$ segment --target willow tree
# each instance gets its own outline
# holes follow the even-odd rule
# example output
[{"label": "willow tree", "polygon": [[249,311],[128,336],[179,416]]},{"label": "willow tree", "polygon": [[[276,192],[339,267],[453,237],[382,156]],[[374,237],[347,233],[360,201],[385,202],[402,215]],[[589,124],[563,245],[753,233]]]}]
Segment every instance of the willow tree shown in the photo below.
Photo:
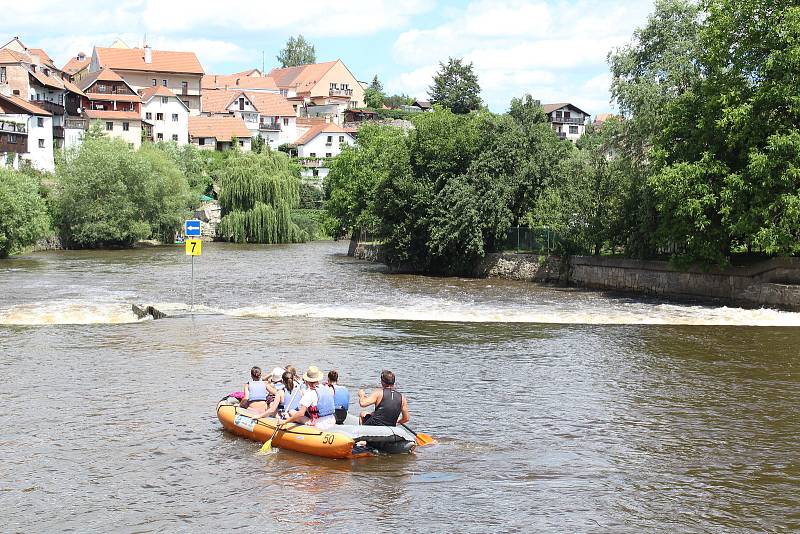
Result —
[{"label": "willow tree", "polygon": [[293,243],[305,241],[309,238],[291,219],[291,209],[299,204],[300,188],[299,172],[286,155],[279,152],[268,151],[263,153],[242,153],[230,156],[220,174],[220,203],[222,210],[222,218],[218,227],[218,233],[224,240],[239,243]]}]

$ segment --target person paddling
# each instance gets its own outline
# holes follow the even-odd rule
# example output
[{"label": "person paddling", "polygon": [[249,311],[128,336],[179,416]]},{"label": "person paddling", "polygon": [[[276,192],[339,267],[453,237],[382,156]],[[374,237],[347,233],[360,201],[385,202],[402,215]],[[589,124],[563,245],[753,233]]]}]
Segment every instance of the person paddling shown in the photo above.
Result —
[{"label": "person paddling", "polygon": [[334,370],[328,371],[328,385],[333,391],[334,395],[335,417],[337,426],[343,424],[347,416],[349,405],[350,394],[347,388],[338,384],[338,372]]},{"label": "person paddling", "polygon": [[243,385],[244,396],[240,404],[241,407],[258,412],[264,411],[267,407],[267,390],[266,385],[261,379],[261,368],[257,366],[251,367],[251,381]]},{"label": "person paddling", "polygon": [[409,422],[410,418],[406,397],[395,389],[395,374],[387,370],[383,370],[380,377],[382,388],[374,390],[367,396],[362,388],[358,390],[359,404],[363,409],[374,404],[375,408],[372,413],[362,412],[360,418],[362,425],[383,426],[395,426]]},{"label": "person paddling", "polygon": [[302,393],[299,407],[286,419],[278,419],[278,426],[293,422],[327,429],[335,424],[335,412],[333,394],[330,388],[320,385],[323,374],[316,366],[310,366],[302,378],[307,387]]}]

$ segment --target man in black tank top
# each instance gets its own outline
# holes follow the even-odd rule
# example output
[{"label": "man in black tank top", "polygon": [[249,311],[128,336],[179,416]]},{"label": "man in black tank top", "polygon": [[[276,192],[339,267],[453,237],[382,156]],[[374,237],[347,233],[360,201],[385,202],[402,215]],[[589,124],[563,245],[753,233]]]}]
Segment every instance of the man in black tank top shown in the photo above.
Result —
[{"label": "man in black tank top", "polygon": [[373,413],[361,412],[361,421],[362,425],[385,426],[394,426],[408,422],[410,419],[406,397],[395,390],[395,376],[393,372],[385,370],[381,374],[381,389],[377,389],[366,395],[363,389],[358,390],[359,402],[362,409],[375,404],[375,409]]}]

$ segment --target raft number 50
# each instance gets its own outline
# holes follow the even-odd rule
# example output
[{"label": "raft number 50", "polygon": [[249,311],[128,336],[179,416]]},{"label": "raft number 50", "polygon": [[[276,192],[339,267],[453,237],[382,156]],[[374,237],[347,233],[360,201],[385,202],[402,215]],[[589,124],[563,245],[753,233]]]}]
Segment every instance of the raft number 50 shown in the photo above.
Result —
[{"label": "raft number 50", "polygon": [[332,434],[325,434],[323,437],[323,443],[326,444],[333,444],[335,436]]}]

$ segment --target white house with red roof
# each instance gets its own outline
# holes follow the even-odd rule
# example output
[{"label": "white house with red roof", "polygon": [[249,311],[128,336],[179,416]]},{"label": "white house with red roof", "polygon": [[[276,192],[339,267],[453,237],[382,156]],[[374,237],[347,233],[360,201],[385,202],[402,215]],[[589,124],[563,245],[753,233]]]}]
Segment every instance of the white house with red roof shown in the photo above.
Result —
[{"label": "white house with red roof", "polygon": [[276,93],[235,90],[207,89],[202,92],[203,115],[211,116],[220,115],[231,115],[243,119],[248,129],[250,129],[254,138],[260,135],[271,148],[275,149],[282,144],[294,142],[298,136],[296,115],[293,107],[286,97]]},{"label": "white house with red roof", "polygon": [[124,43],[110,48],[98,47],[94,48],[89,68],[90,73],[99,71],[104,67],[111,68],[136,90],[159,86],[169,88],[189,108],[192,115],[199,115],[201,103],[201,82],[204,71],[195,53],[191,52],[156,50],[147,45],[142,48],[125,48]]},{"label": "white house with red roof", "polygon": [[241,151],[251,151],[252,133],[240,117],[221,115],[213,116],[194,116],[189,118],[189,138],[191,143],[203,150],[215,150],[222,151],[233,148],[235,143]]},{"label": "white house with red roof", "polygon": [[313,121],[303,126],[305,130],[293,144],[302,167],[301,176],[321,188],[324,178],[328,175],[330,159],[339,155],[345,146],[352,146],[355,141],[356,130],[352,128],[345,128],[334,123]]},{"label": "white house with red roof", "polygon": [[5,165],[9,164],[17,169],[24,159],[38,170],[54,172],[52,113],[20,97],[0,95],[0,164]]},{"label": "white house with red roof", "polygon": [[183,101],[168,88],[161,86],[155,86],[139,90],[138,92],[142,99],[142,110],[143,126],[146,133],[145,137],[154,142],[165,141],[172,141],[181,145],[189,143],[189,121],[190,111]]},{"label": "white house with red roof", "polygon": [[141,145],[141,132],[142,128],[141,109],[142,99],[132,86],[111,69],[104,66],[102,70],[91,73],[80,81],[80,87],[85,95],[82,99],[82,116],[92,121],[99,121],[108,136],[121,139],[137,150]]}]

